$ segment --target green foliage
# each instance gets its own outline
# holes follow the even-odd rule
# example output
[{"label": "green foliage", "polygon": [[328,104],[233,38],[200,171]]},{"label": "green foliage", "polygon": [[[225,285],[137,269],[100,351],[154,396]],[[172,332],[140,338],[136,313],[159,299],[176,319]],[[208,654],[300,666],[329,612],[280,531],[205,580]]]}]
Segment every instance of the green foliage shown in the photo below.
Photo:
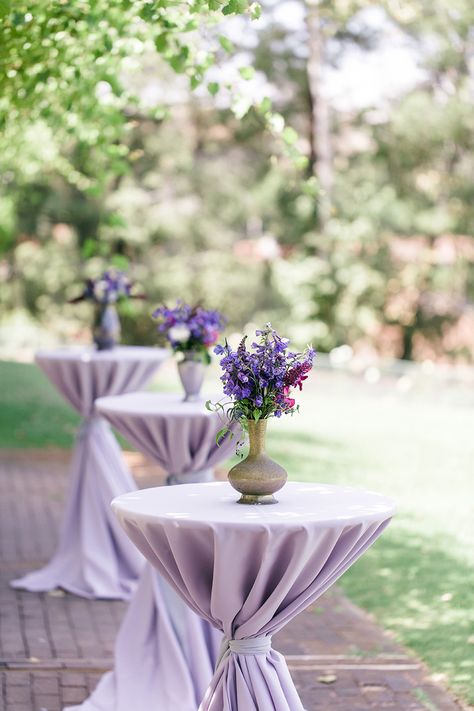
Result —
[{"label": "green foliage", "polygon": [[255,73],[253,67],[242,67],[238,70],[243,79],[247,80],[248,81],[252,79],[254,77]]},{"label": "green foliage", "polygon": [[[44,325],[55,324],[56,336],[74,333],[84,338],[89,312],[63,304],[84,274],[93,274],[113,259],[132,265],[133,275],[147,292],[150,301],[123,315],[126,342],[154,340],[148,316],[155,302],[178,295],[220,307],[231,316],[231,327],[242,327],[248,320],[277,320],[302,346],[309,340],[325,351],[346,342],[362,348],[375,348],[387,356],[472,358],[466,333],[465,312],[474,290],[469,243],[474,216],[473,123],[469,92],[468,37],[472,8],[460,0],[453,15],[443,0],[436,0],[436,15],[424,4],[408,3],[403,11],[380,4],[417,50],[429,80],[397,99],[381,118],[370,111],[349,115],[333,112],[332,142],[335,147],[331,212],[323,230],[319,230],[319,189],[308,145],[311,111],[304,51],[306,31],[290,32],[267,12],[249,61],[249,46],[223,36],[224,10],[259,13],[256,5],[203,2],[182,7],[169,2],[93,3],[84,2],[10,4],[2,27],[0,123],[4,126],[0,140],[0,268],[7,277],[0,299],[6,313],[25,307]],[[348,45],[375,47],[378,38],[351,20],[370,3],[319,3],[325,39],[336,38],[323,62],[337,63]],[[220,63],[244,50],[242,94],[217,73],[205,74],[217,56]],[[150,71],[161,93],[176,87],[178,101],[143,100]],[[248,99],[245,88],[263,80],[264,92]],[[447,261],[441,256],[445,248],[455,253]],[[204,86],[194,97],[188,87]]]},{"label": "green foliage", "polygon": [[179,74],[186,74],[193,88],[202,82],[205,72],[214,61],[219,47],[232,52],[232,43],[222,35],[219,44],[209,47],[203,52],[202,36],[207,26],[214,23],[223,15],[255,11],[245,0],[235,0],[223,5],[213,0],[195,0],[191,3],[168,0],[136,0],[63,0],[54,3],[38,0],[34,2],[3,2],[2,9],[0,47],[0,131],[4,131],[8,126],[43,121],[63,136],[62,141],[70,137],[89,146],[102,146],[112,160],[111,172],[115,174],[121,170],[121,164],[126,156],[126,146],[116,144],[122,141],[139,100],[133,82],[126,80],[139,62],[153,57],[153,53]]}]

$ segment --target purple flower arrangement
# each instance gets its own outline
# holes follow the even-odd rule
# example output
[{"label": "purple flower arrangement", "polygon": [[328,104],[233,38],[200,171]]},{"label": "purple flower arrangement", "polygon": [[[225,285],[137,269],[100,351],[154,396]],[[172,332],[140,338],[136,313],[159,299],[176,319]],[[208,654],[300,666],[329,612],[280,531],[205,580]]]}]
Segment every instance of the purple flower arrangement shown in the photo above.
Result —
[{"label": "purple flower arrangement", "polygon": [[131,294],[133,285],[126,273],[113,268],[108,268],[98,279],[87,279],[85,285],[83,292],[79,297],[73,299],[71,303],[74,303],[85,300],[90,300],[101,305],[110,305],[127,298],[143,298],[143,295],[135,295]]},{"label": "purple flower arrangement", "polygon": [[176,306],[171,308],[165,305],[160,307],[154,311],[153,318],[158,322],[158,331],[164,334],[174,352],[198,354],[206,364],[210,362],[209,348],[215,344],[225,325],[225,320],[222,314],[216,310],[207,310],[200,306],[192,306],[181,301],[177,301]]},{"label": "purple flower arrangement", "polygon": [[126,273],[115,268],[108,268],[98,279],[87,279],[82,294],[69,302],[73,303],[88,300],[93,302],[95,312],[92,330],[94,342],[99,350],[105,350],[113,348],[120,340],[121,327],[115,304],[120,301],[130,298],[145,298],[142,294],[132,294],[133,285]]},{"label": "purple flower arrangement", "polygon": [[233,350],[227,342],[223,345],[217,345],[213,352],[222,357],[220,363],[223,370],[222,380],[224,393],[231,399],[227,405],[207,403],[209,408],[225,410],[229,419],[238,420],[245,426],[246,419],[256,421],[274,416],[279,417],[285,414],[292,414],[298,410],[295,399],[291,395],[291,390],[297,387],[300,391],[312,368],[315,353],[312,347],[308,346],[303,353],[290,352],[288,339],[281,338],[268,322],[263,329],[256,331],[257,341],[252,343],[251,349],[247,349],[246,336],[240,343],[237,349]]}]

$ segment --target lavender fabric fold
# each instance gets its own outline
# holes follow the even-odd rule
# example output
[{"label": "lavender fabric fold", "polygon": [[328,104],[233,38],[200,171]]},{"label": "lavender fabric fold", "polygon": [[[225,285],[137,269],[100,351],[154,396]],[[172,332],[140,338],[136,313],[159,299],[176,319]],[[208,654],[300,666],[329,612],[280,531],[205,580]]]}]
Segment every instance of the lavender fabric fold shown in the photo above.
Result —
[{"label": "lavender fabric fold", "polygon": [[[132,600],[116,639],[113,671],[104,675],[92,695],[79,706],[69,707],[63,711],[185,711],[196,711],[212,676],[221,644],[222,633],[189,609],[175,592],[151,566],[147,565],[142,573],[137,591]],[[224,426],[218,416],[206,411],[203,402],[183,403],[182,396],[153,393],[134,393],[116,398],[102,398],[97,404],[98,410],[133,444],[169,472],[168,484],[180,484],[188,481],[205,482],[213,478],[213,468],[232,453],[233,443],[229,438],[218,448],[215,435]],[[180,486],[168,486],[179,493]]]},{"label": "lavender fabric fold", "polygon": [[279,493],[279,503],[272,506],[255,507],[236,504],[236,494],[227,482],[180,486],[179,497],[171,487],[165,490],[146,490],[121,496],[113,502],[113,507],[128,535],[145,556],[192,609],[224,633],[225,639],[219,662],[199,709],[207,711],[304,711],[282,655],[270,647],[269,638],[328,589],[382,533],[394,512],[393,502],[377,494],[343,487],[290,482]]},{"label": "lavender fabric fold", "polygon": [[68,707],[63,711],[178,711],[196,711],[213,673],[222,636],[218,631],[188,609],[177,595],[151,566],[146,565],[140,578],[139,584],[122,623],[115,645],[114,670],[105,674],[90,697],[78,706]]},{"label": "lavender fabric fold", "polygon": [[[184,402],[182,395],[155,393],[131,393],[119,398],[102,398],[97,403],[98,411],[128,440],[139,450],[151,458],[170,474],[183,477],[194,472],[212,468],[231,455],[235,443],[230,436],[225,437],[218,446],[216,442],[216,434],[228,423],[217,414],[206,410],[204,402]],[[238,424],[232,423],[231,429],[237,433]]]},{"label": "lavender fabric fold", "polygon": [[84,418],[77,435],[69,475],[69,488],[59,535],[58,546],[50,562],[42,569],[34,571],[11,583],[12,587],[36,591],[45,591],[58,587],[87,598],[129,599],[135,588],[143,563],[143,558],[127,539],[110,510],[110,502],[116,495],[136,489],[134,481],[124,464],[121,452],[107,422],[94,412],[95,399],[105,394],[126,392],[145,385],[168,354],[164,349],[121,347],[111,351],[99,352],[86,348],[66,348],[37,354],[37,362],[64,397]]},{"label": "lavender fabric fold", "polygon": [[106,396],[113,396],[140,390],[152,377],[160,366],[170,355],[166,349],[147,347],[121,346],[110,350],[98,351],[91,348],[79,347],[62,348],[52,351],[41,351],[36,354],[36,361],[64,398],[85,418],[93,414],[96,399]]}]

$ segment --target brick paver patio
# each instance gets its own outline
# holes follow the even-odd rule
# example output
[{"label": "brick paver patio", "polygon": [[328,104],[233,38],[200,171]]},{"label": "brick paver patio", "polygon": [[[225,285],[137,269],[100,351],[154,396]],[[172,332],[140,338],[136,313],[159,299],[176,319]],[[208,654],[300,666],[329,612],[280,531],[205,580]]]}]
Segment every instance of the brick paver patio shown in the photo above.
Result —
[{"label": "brick paver patio", "polygon": [[[112,666],[114,638],[125,609],[123,602],[90,601],[57,591],[47,594],[35,594],[9,589],[8,580],[47,562],[54,548],[66,481],[68,453],[44,450],[40,452],[0,452],[0,711],[60,711],[63,705],[81,702],[90,692],[102,673]],[[464,708],[432,681],[424,667],[401,648],[366,615],[336,590],[328,593],[312,608],[301,615],[274,638],[274,646],[284,653],[307,711],[334,709],[339,711],[396,710],[455,711]],[[141,487],[162,482],[162,473],[147,464],[139,455],[130,453],[126,457]]]}]

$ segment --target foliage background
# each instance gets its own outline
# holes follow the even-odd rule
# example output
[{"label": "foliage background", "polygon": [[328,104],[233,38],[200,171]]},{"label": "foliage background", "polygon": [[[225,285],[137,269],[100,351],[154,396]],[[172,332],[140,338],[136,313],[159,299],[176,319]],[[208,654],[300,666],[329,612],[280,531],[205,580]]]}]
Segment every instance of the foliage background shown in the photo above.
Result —
[{"label": "foliage background", "polygon": [[[154,342],[149,313],[157,302],[178,296],[220,307],[230,316],[230,329],[242,329],[246,323],[273,320],[301,345],[310,340],[322,351],[347,343],[369,357],[471,361],[473,350],[473,220],[472,5],[462,0],[396,2],[269,0],[260,8],[238,0],[190,3],[65,0],[52,4],[45,2],[1,3],[0,198],[0,344],[14,340],[31,344],[88,338],[89,306],[65,303],[79,291],[82,276],[96,274],[111,261],[128,268],[150,297],[145,305],[126,306],[123,315],[125,341]],[[411,57],[410,67],[392,61],[380,92],[362,102],[350,98],[350,63],[374,63],[390,47]],[[335,97],[332,84],[346,75],[346,97]]]}]

